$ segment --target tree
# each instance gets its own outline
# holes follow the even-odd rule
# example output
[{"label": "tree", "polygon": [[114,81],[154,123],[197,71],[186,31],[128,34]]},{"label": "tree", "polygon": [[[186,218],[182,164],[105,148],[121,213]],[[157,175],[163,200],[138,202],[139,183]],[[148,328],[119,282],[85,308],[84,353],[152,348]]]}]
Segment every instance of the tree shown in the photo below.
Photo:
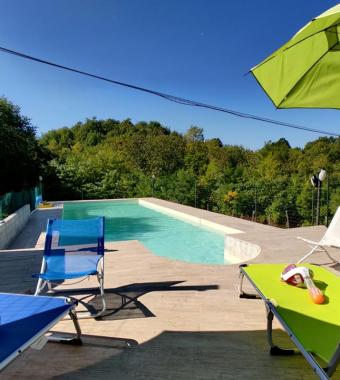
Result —
[{"label": "tree", "polygon": [[204,140],[203,128],[202,128],[195,126],[191,126],[187,131],[184,136],[185,139],[189,142],[203,142]]},{"label": "tree", "polygon": [[35,129],[31,124],[29,119],[20,114],[20,108],[16,106],[4,98],[0,98],[0,193],[1,194],[11,191],[18,191],[34,185],[38,182],[38,178],[41,168],[41,152],[35,134]]}]

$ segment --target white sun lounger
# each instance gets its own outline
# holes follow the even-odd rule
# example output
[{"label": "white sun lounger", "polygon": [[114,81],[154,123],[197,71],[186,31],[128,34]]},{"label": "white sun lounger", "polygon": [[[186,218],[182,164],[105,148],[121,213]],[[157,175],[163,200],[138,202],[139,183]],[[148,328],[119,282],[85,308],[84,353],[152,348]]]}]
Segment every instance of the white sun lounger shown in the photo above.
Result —
[{"label": "white sun lounger", "polygon": [[311,250],[298,261],[298,264],[305,260],[315,252],[324,252],[333,262],[337,263],[338,261],[331,256],[327,250],[327,247],[331,247],[340,248],[340,208],[339,206],[327,230],[323,236],[320,241],[315,241],[300,237],[297,238],[304,241],[310,245]]}]

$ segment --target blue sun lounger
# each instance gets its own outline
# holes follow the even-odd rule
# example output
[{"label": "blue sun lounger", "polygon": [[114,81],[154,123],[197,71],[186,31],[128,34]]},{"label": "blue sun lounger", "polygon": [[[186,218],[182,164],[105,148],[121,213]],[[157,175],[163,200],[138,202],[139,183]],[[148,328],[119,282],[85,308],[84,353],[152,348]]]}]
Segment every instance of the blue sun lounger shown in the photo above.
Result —
[{"label": "blue sun lounger", "polygon": [[63,297],[50,297],[16,294],[0,293],[0,371],[27,348],[37,343],[43,336],[47,332],[59,321],[65,316],[69,314],[76,328],[76,334],[74,338],[50,336],[45,342],[48,340],[81,345],[81,332],[74,309],[76,304]]},{"label": "blue sun lounger", "polygon": [[[105,312],[106,308],[104,288],[104,217],[96,217],[98,218],[75,220],[49,219],[47,223],[46,236],[44,251],[41,269],[40,273],[32,275],[38,279],[35,295],[39,295],[47,285],[49,294],[54,294],[67,291],[67,289],[55,289],[53,285],[69,280],[75,280],[92,276],[97,277],[99,295],[101,299],[102,309],[94,313],[80,311],[77,318],[99,317]],[[98,289],[86,289],[92,291]],[[73,288],[71,290],[75,291],[77,289]]]}]

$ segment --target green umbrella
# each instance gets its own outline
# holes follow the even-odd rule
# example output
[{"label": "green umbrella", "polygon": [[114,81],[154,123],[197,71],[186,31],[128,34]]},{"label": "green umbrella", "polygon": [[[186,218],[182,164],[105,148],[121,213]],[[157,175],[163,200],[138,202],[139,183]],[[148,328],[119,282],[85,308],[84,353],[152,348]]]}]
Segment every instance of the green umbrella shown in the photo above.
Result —
[{"label": "green umbrella", "polygon": [[277,108],[340,108],[340,3],[314,19],[294,35],[292,39],[255,67],[251,71],[259,83]]}]

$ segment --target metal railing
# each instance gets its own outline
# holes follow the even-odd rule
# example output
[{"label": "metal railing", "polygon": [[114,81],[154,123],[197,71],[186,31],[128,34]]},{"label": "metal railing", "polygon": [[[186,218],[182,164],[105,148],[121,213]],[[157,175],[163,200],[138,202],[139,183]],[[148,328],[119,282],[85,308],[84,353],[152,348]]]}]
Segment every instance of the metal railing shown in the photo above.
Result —
[{"label": "metal railing", "polygon": [[252,187],[244,185],[238,185],[229,191],[223,184],[212,188],[208,188],[195,183],[190,189],[179,196],[168,190],[164,184],[158,187],[156,182],[153,189],[153,195],[158,198],[188,205],[199,208],[245,219],[265,224],[286,228],[290,228],[320,224],[328,225],[338,206],[340,206],[340,184],[332,183],[320,192],[320,188],[319,190],[305,184],[299,186],[295,186],[294,191],[283,186],[274,188],[270,186]]}]

